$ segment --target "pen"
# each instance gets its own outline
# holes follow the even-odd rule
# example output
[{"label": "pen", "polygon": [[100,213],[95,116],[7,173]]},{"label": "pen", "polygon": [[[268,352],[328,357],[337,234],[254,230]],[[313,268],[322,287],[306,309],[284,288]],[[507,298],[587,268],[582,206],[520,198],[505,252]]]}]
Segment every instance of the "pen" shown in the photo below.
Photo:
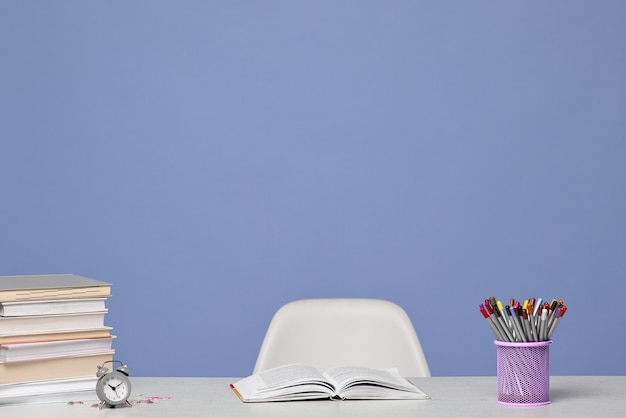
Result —
[{"label": "pen", "polygon": [[[543,298],[538,298],[537,301],[536,305],[538,309],[542,309],[543,304],[542,299]],[[536,316],[539,318],[541,313],[542,312],[539,312],[535,311]]]},{"label": "pen", "polygon": [[548,318],[548,312],[551,308],[549,307],[544,306],[542,311],[541,312],[541,319],[539,329],[539,341],[543,341],[547,340],[546,322]]},{"label": "pen", "polygon": [[499,328],[501,331],[503,337],[507,337],[503,341],[513,342],[515,341],[504,316],[497,306],[497,302],[496,305],[490,306],[491,310],[495,313],[497,320],[499,324]]},{"label": "pen", "polygon": [[508,307],[511,315],[513,324],[516,330],[518,340],[524,342],[528,342],[521,327],[521,323],[517,314],[517,310],[514,306],[513,308],[509,307]]},{"label": "pen", "polygon": [[563,305],[564,306],[561,306],[558,312],[558,316],[553,322],[548,332],[548,339],[550,339],[552,335],[552,334],[558,325],[558,324],[565,313],[566,309],[567,311],[567,306]]},{"label": "pen", "polygon": [[533,339],[532,333],[529,322],[528,310],[526,309],[522,309],[522,320],[524,331],[526,335],[528,341],[534,340]]},{"label": "pen", "polygon": [[507,328],[505,324],[503,324],[502,320],[497,310],[492,309],[494,308],[490,305],[488,298],[485,302],[485,307],[496,328],[497,328],[503,341],[510,341],[508,335]]},{"label": "pen", "polygon": [[528,311],[529,321],[528,321],[530,325],[532,337],[534,342],[538,342],[539,341],[537,333],[537,329],[532,312],[532,305],[531,307],[531,311]]},{"label": "pen", "polygon": [[483,315],[485,319],[486,319],[497,339],[502,341],[503,339],[500,333],[496,327],[491,316],[489,314],[482,303],[479,306],[480,311]]},{"label": "pen", "polygon": [[561,309],[558,305],[554,312],[549,319],[546,325],[546,333],[548,337],[550,335],[550,331],[552,328],[554,324],[560,316],[560,313]]},{"label": "pen", "polygon": [[493,305],[495,310],[496,309],[496,307],[499,312],[501,317],[503,317],[503,320],[505,324],[506,322],[508,327],[508,325],[506,315],[504,311],[504,307],[503,306],[502,301],[498,300],[499,301],[496,301],[495,305]]},{"label": "pen", "polygon": [[522,308],[519,301],[516,301],[512,309],[513,310],[515,315],[514,316],[515,319],[519,325],[519,327],[523,341],[527,343],[527,339],[524,328],[523,323]]},{"label": "pen", "polygon": [[550,311],[553,312],[555,311],[558,305],[558,301],[555,299],[553,299],[550,305]]},{"label": "pen", "polygon": [[560,305],[557,303],[556,307],[553,310],[551,304],[550,312],[546,326],[547,326],[547,330],[549,330],[560,311]]},{"label": "pen", "polygon": [[498,300],[496,304],[497,304],[497,306],[501,313],[502,315],[504,312],[504,308],[502,302],[503,301]]}]

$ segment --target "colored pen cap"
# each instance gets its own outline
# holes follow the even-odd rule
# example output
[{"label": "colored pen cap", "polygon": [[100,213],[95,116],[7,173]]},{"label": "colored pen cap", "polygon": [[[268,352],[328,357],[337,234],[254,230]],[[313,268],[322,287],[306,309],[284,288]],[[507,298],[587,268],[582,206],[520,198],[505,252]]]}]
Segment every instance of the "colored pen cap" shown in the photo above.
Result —
[{"label": "colored pen cap", "polygon": [[557,306],[557,307],[554,312],[553,315],[553,316],[555,319],[560,317],[561,311],[561,306]]},{"label": "colored pen cap", "polygon": [[498,308],[500,312],[504,312],[504,307],[502,301],[498,300],[497,303]]},{"label": "colored pen cap", "polygon": [[493,309],[490,304],[486,303],[485,305],[485,309],[487,309],[487,311],[489,314],[489,315],[493,314]]},{"label": "colored pen cap", "polygon": [[550,310],[553,311],[557,308],[558,304],[558,301],[555,299],[553,299],[550,305]]}]

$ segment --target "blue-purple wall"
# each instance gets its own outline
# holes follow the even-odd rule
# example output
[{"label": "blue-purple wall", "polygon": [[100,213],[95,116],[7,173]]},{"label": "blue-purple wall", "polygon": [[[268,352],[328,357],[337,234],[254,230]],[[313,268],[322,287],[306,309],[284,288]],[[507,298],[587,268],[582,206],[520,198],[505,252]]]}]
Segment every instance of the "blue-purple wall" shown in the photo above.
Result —
[{"label": "blue-purple wall", "polygon": [[495,375],[495,346],[477,305],[486,297],[564,299],[569,309],[553,338],[552,374],[626,374],[623,302],[626,283],[626,1],[185,1],[0,1],[0,274],[74,273],[114,283],[106,322],[115,329],[117,357],[129,363],[134,375],[243,376],[251,372],[265,329],[274,311],[286,301],[312,297],[373,297],[393,300],[405,308],[414,322],[434,375]]}]

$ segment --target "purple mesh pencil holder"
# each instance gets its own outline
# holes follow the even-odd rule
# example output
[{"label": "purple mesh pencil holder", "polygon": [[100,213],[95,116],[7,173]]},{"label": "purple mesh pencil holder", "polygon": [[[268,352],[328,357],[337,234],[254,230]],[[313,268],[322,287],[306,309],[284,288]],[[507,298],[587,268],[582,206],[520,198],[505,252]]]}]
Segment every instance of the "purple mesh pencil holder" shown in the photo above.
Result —
[{"label": "purple mesh pencil holder", "polygon": [[530,406],[546,405],[550,403],[549,384],[550,379],[549,360],[549,348],[552,341],[531,342],[529,343],[507,342],[497,340],[493,342],[497,347],[497,371],[498,393],[498,403],[503,405]]}]

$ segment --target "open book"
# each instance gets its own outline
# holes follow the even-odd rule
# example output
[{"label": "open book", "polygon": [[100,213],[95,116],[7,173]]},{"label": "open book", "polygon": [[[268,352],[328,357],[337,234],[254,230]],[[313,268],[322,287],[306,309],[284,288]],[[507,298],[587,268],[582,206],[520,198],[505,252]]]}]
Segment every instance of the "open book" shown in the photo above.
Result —
[{"label": "open book", "polygon": [[310,366],[301,364],[291,364],[271,369],[242,379],[230,385],[234,392],[243,402],[262,402],[319,399],[430,399],[427,395],[399,374],[396,369],[374,369],[362,367],[334,367],[323,373]]}]

